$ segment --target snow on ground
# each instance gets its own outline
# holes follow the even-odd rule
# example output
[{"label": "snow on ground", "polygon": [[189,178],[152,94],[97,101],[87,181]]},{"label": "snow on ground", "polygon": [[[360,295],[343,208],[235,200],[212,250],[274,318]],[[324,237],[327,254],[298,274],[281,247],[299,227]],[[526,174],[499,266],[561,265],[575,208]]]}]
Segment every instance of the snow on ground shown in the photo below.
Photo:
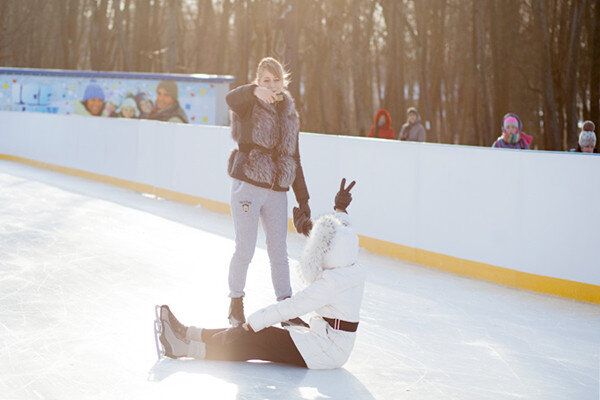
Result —
[{"label": "snow on ground", "polygon": [[[358,259],[369,269],[356,347],[348,363],[341,370],[315,371],[261,362],[238,363],[189,360],[157,360],[152,330],[155,304],[168,303],[183,323],[217,328],[227,324],[227,268],[233,249],[233,231],[231,217],[91,181],[6,161],[0,163],[0,399],[162,399],[166,398],[275,399],[599,399],[600,306],[532,293],[469,279],[361,251]],[[274,301],[263,232],[247,280],[246,313]],[[298,234],[288,233],[290,259],[298,259],[305,239]]]}]

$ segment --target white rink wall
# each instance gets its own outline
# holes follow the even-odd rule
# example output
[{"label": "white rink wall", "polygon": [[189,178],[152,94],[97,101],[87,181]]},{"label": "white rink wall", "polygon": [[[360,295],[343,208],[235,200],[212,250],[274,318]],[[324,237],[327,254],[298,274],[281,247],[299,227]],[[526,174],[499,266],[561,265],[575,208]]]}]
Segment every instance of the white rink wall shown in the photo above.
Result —
[{"label": "white rink wall", "polygon": [[[600,257],[598,251],[600,217],[600,157],[558,152],[516,151],[464,146],[414,143],[302,133],[300,149],[314,215],[330,212],[341,177],[357,180],[350,212],[358,233],[365,236],[419,249],[534,274],[596,285],[600,285]],[[25,113],[0,112],[0,155],[14,156],[100,174],[226,203],[229,199],[230,179],[226,173],[227,158],[234,145],[227,127],[211,127],[165,123],[145,120],[131,120]],[[290,217],[295,200],[291,191],[289,198]]]}]

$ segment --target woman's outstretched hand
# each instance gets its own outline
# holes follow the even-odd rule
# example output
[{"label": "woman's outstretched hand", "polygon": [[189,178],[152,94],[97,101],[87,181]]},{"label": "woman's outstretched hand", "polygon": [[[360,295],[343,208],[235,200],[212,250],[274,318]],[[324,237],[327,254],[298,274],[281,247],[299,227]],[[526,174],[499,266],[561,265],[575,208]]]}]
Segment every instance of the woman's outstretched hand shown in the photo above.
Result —
[{"label": "woman's outstretched hand", "polygon": [[258,86],[254,89],[254,95],[258,98],[266,103],[271,104],[275,102],[277,98],[277,97],[276,93],[264,87]]},{"label": "woman's outstretched hand", "polygon": [[334,204],[334,209],[339,210],[345,212],[347,207],[348,207],[352,200],[352,196],[350,191],[356,183],[356,181],[352,181],[346,188],[345,186],[346,182],[346,178],[343,178],[340,185],[340,189],[335,197]]}]

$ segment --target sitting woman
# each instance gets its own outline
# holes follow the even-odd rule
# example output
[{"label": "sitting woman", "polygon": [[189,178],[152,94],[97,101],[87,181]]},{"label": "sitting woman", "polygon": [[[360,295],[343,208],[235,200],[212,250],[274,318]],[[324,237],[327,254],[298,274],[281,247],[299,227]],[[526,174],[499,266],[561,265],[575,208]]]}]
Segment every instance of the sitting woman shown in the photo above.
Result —
[{"label": "sitting woman", "polygon": [[[336,213],[320,217],[314,223],[295,206],[294,211],[294,223],[298,231],[310,235],[299,263],[302,276],[309,286],[287,299],[264,308],[249,316],[243,325],[227,329],[205,329],[181,324],[166,305],[156,306],[157,316],[155,326],[158,356],[164,355],[171,358],[190,357],[200,359],[240,361],[255,359],[289,364],[314,369],[331,369],[341,367],[348,359],[355,341],[364,286],[364,269],[357,263],[358,237],[351,227],[346,210],[352,199],[350,191],[355,181],[346,188],[344,178],[335,199],[334,209]],[[318,315],[311,318],[309,328],[298,326],[279,328],[272,325],[313,312]]]}]

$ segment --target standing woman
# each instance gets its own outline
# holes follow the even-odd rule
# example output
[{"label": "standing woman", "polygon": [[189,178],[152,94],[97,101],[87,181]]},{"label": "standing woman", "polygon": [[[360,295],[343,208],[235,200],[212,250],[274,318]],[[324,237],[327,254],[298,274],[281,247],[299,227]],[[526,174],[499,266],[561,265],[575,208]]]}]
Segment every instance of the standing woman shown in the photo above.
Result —
[{"label": "standing woman", "polygon": [[248,267],[252,259],[256,245],[259,217],[262,221],[271,268],[271,276],[277,300],[281,301],[292,295],[286,242],[287,226],[287,191],[292,187],[302,213],[310,219],[309,197],[300,160],[298,143],[299,133],[299,119],[291,95],[285,90],[288,83],[288,74],[277,60],[269,57],[261,60],[258,66],[256,80],[252,83],[238,87],[227,94],[226,101],[232,111],[232,135],[239,148],[233,150],[228,162],[228,173],[233,179],[230,204],[235,228],[235,250],[229,266],[229,296],[231,300],[228,318],[232,326],[239,326],[245,322],[243,299]]}]

